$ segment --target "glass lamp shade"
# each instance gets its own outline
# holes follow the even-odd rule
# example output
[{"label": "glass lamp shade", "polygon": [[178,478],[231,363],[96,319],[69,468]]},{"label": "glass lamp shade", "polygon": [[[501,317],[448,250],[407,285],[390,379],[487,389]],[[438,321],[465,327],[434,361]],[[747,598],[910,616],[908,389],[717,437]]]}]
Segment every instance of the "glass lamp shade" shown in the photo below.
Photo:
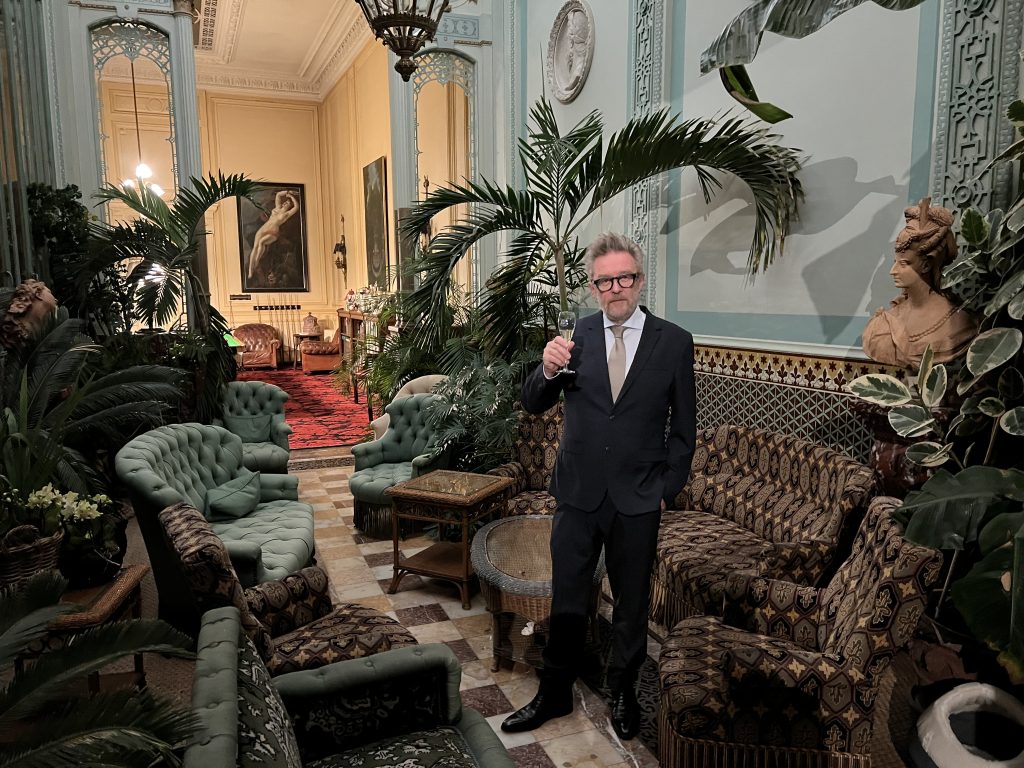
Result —
[{"label": "glass lamp shade", "polygon": [[404,81],[408,82],[417,65],[411,58],[424,44],[433,40],[441,17],[449,7],[449,0],[356,0],[376,37],[400,58],[395,67]]},{"label": "glass lamp shade", "polygon": [[229,332],[225,332],[223,337],[228,347],[233,349],[244,346],[244,344]]},{"label": "glass lamp shade", "polygon": [[145,163],[139,163],[135,169],[136,177],[143,180],[152,177],[153,173],[150,167]]}]

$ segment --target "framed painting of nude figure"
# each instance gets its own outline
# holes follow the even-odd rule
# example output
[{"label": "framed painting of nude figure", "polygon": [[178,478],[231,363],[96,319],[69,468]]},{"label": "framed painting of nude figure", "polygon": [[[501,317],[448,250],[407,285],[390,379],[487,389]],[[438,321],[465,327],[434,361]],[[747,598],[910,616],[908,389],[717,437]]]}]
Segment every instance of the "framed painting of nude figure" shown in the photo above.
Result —
[{"label": "framed painting of nude figure", "polygon": [[262,183],[253,196],[253,201],[238,197],[239,245],[242,277],[241,288],[243,292],[296,292],[309,291],[307,245],[306,210],[303,184]]}]

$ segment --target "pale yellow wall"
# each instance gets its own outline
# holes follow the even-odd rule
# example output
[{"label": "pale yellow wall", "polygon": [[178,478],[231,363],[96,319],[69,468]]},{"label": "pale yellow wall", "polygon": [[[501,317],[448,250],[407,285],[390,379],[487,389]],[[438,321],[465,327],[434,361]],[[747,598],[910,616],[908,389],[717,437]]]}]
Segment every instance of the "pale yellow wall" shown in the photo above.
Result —
[{"label": "pale yellow wall", "polygon": [[341,283],[342,272],[335,269],[339,283],[344,285],[338,304],[349,287],[356,290],[367,284],[367,272],[365,242],[365,217],[362,174],[362,168],[382,156],[386,158],[389,244],[389,259],[394,265],[395,255],[390,113],[387,51],[374,39],[366,44],[353,65],[341,78],[324,100],[321,109],[322,133],[325,137],[323,158],[326,193],[325,213],[331,248],[341,234],[340,218],[344,216],[348,255],[347,283]]},{"label": "pale yellow wall", "polygon": [[[343,305],[346,291],[366,284],[362,167],[381,156],[387,157],[390,218],[391,171],[387,55],[380,44],[368,44],[321,104],[241,96],[200,90],[199,97],[203,163],[208,172],[242,173],[257,180],[305,184],[306,222],[308,237],[309,293],[249,293],[252,301],[231,301],[229,295],[242,293],[236,203],[221,204],[210,218],[209,267],[212,300],[234,327],[247,322],[265,322],[277,328],[288,347],[304,316],[311,311],[330,337],[337,326],[336,310]],[[333,247],[341,235],[341,218],[344,214],[349,267],[347,278],[334,264]],[[270,305],[275,308],[256,312],[256,305]],[[302,310],[284,309],[298,303]]]}]

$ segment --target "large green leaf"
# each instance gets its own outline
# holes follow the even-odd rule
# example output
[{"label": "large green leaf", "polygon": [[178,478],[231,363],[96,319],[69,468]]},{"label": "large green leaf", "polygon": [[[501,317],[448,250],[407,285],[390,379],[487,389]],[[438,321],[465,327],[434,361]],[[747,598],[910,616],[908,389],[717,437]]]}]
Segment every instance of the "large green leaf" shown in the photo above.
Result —
[{"label": "large green leaf", "polygon": [[980,532],[978,540],[980,550],[984,555],[1004,546],[1012,546],[1014,537],[1024,524],[1024,512],[1005,512],[994,516],[984,526]]},{"label": "large green leaf", "polygon": [[906,453],[906,458],[913,463],[922,466],[931,468],[941,466],[949,460],[952,454],[953,444],[942,444],[932,441],[921,441],[908,446]]},{"label": "large green leaf", "polygon": [[925,405],[930,408],[938,406],[945,396],[947,385],[947,372],[944,364],[939,364],[933,366],[924,380],[919,382],[919,389],[922,401]]},{"label": "large green leaf", "polygon": [[996,313],[1006,305],[1024,289],[1024,270],[1021,270],[1010,277],[1001,287],[985,308],[984,312],[986,316],[990,316]]},{"label": "large green leaf", "polygon": [[977,274],[979,270],[975,262],[967,257],[946,268],[942,276],[942,288],[948,289],[962,283]]},{"label": "large green leaf", "polygon": [[1018,328],[997,327],[985,332],[974,339],[968,349],[966,361],[969,371],[977,378],[998,367],[1012,358],[1020,348],[1024,337]]},{"label": "large green leaf", "polygon": [[1004,585],[1013,565],[1013,551],[1010,547],[993,551],[980,560],[969,573],[954,582],[950,591],[954,604],[963,617],[974,635],[995,650],[1002,651],[1009,646],[1011,621],[1011,593]]},{"label": "large green leaf", "polygon": [[727,91],[734,99],[759,118],[770,124],[774,124],[793,117],[791,113],[771,103],[759,100],[745,67],[741,66],[721,67],[720,74]]},{"label": "large green leaf", "polygon": [[847,389],[858,397],[869,402],[884,406],[902,405],[911,401],[912,395],[908,387],[898,379],[888,374],[867,374],[853,380],[847,385]]},{"label": "large green leaf", "polygon": [[996,397],[985,397],[980,402],[978,406],[981,413],[993,418],[997,418],[1003,414],[1006,409],[1002,400]]},{"label": "large green leaf", "polygon": [[902,437],[919,437],[933,431],[935,420],[928,409],[915,405],[903,405],[892,408],[888,415],[888,420],[893,429]]},{"label": "large green leaf", "polygon": [[1007,307],[1007,312],[1013,319],[1020,320],[1024,315],[1024,292],[1017,294],[1009,303]]},{"label": "large green leaf", "polygon": [[940,470],[919,489],[908,494],[901,508],[911,516],[906,535],[908,539],[934,548],[960,549],[977,539],[978,529],[989,506],[999,499],[1010,499],[1024,502],[1024,472],[1013,469],[1001,469],[984,466],[971,466],[954,475],[945,470]]},{"label": "large green leaf", "polygon": [[1007,119],[1011,121],[1018,129],[1024,129],[1024,101],[1018,99],[1011,102],[1008,106],[1006,112]]},{"label": "large green leaf", "polygon": [[999,394],[1004,400],[1012,402],[1024,397],[1024,376],[1017,367],[1010,366],[1001,371],[997,386]]},{"label": "large green leaf", "polygon": [[972,207],[966,210],[963,214],[961,220],[961,234],[970,245],[979,246],[986,244],[988,240],[990,231],[988,222],[983,214],[977,209]]}]

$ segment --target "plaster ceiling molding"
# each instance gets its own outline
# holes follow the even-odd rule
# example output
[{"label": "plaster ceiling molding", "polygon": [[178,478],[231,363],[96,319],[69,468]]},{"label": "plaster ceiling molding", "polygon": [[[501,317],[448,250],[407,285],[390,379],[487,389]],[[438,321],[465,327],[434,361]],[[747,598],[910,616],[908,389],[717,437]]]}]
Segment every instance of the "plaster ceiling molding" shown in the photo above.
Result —
[{"label": "plaster ceiling molding", "polygon": [[202,0],[199,18],[199,27],[198,42],[196,46],[196,51],[212,51],[214,46],[214,39],[216,24],[216,19],[220,0]]},{"label": "plaster ceiling molding", "polygon": [[570,103],[577,97],[584,87],[592,62],[595,45],[595,27],[593,14],[587,3],[582,0],[567,0],[556,15],[550,34],[547,51],[546,73],[547,81],[556,99],[562,103]]},{"label": "plaster ceiling molding", "polygon": [[321,98],[325,98],[344,73],[351,67],[368,42],[373,39],[373,34],[355,3],[346,3],[343,7],[344,11],[334,17],[327,33],[320,37],[317,47],[304,64],[302,74],[317,83]]},{"label": "plaster ceiling molding", "polygon": [[319,102],[319,89],[315,83],[307,83],[300,78],[283,76],[273,73],[255,73],[247,69],[236,69],[224,67],[207,67],[197,71],[197,82],[201,88],[222,91],[245,91],[247,95],[258,95],[272,98],[286,96],[292,99]]}]

